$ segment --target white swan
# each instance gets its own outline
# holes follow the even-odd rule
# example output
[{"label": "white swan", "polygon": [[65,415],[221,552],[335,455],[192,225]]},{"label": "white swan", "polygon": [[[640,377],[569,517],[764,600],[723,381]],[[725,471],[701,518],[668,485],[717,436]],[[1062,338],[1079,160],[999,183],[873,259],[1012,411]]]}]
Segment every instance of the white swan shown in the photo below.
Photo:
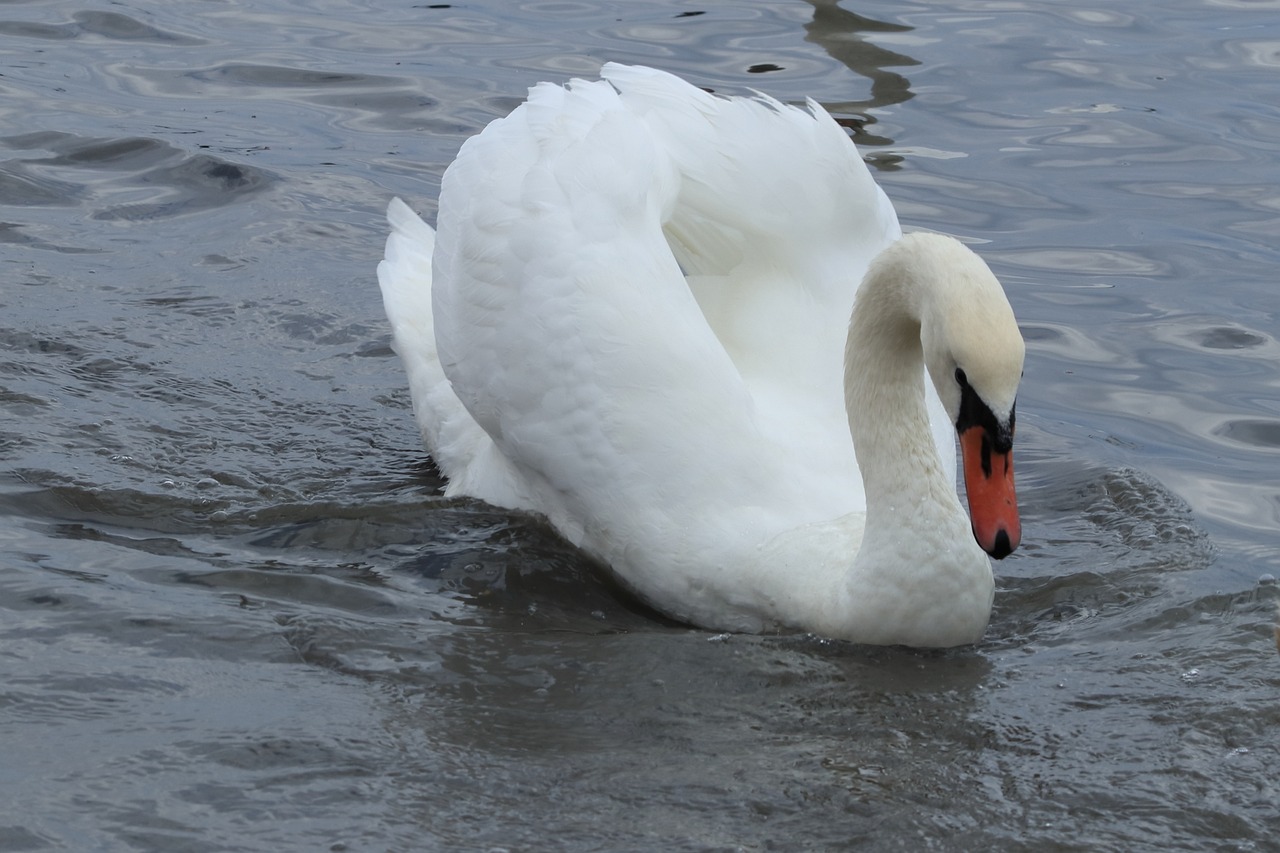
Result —
[{"label": "white swan", "polygon": [[[948,646],[978,641],[989,619],[994,582],[987,554],[1003,558],[1020,540],[1010,452],[1024,345],[1002,288],[981,260],[955,240],[925,233],[902,237],[894,211],[844,132],[815,102],[800,110],[767,98],[717,98],[659,70],[608,64],[600,81],[537,85],[522,106],[467,142],[443,178],[436,234],[397,198],[387,210],[392,229],[378,277],[426,445],[449,482],[448,492],[543,514],[565,537],[605,563],[641,598],[677,619],[715,629],[754,632],[795,628],[864,643]],[[954,471],[956,430],[962,447],[971,521],[957,500]]]}]

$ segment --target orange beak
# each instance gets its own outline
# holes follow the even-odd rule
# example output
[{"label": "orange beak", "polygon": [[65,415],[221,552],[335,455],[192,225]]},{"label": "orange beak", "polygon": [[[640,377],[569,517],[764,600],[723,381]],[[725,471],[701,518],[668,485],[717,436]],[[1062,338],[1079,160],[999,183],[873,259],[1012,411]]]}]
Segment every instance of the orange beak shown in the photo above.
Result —
[{"label": "orange beak", "polygon": [[971,426],[959,434],[964,476],[973,533],[978,544],[994,559],[1003,559],[1019,546],[1021,529],[1014,482],[1012,451],[997,452],[987,431],[979,426]]}]

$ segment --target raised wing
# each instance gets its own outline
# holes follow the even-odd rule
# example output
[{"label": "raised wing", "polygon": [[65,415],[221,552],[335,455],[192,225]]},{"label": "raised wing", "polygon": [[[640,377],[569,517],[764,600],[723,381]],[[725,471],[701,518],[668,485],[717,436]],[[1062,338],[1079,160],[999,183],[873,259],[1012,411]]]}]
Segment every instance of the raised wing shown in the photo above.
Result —
[{"label": "raised wing", "polygon": [[464,405],[539,497],[538,506],[561,519],[585,519],[586,537],[592,520],[674,512],[709,479],[727,484],[729,494],[765,488],[769,473],[751,460],[764,452],[753,418],[753,401],[737,370],[698,307],[661,230],[676,203],[682,179],[665,150],[609,84],[576,81],[566,88],[541,84],[532,91],[528,102],[466,143],[443,180],[435,262],[434,313],[440,361]]}]

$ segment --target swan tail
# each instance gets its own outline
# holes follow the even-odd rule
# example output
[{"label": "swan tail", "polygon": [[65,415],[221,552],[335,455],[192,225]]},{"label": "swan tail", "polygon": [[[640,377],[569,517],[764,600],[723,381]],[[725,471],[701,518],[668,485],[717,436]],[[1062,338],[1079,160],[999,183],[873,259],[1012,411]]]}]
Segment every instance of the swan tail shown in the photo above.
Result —
[{"label": "swan tail", "polygon": [[454,393],[439,360],[434,330],[432,295],[432,259],[436,233],[398,197],[388,205],[387,218],[392,229],[377,274],[385,311],[392,327],[394,348],[401,359],[408,377],[415,418],[428,452],[449,481],[446,495],[468,494],[500,505],[518,508],[524,505],[511,468]]}]

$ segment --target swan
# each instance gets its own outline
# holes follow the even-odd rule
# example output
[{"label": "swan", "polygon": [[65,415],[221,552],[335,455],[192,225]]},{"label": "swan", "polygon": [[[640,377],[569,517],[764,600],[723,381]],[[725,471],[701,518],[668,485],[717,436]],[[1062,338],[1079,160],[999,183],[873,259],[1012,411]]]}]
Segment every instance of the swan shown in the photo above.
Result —
[{"label": "swan", "polygon": [[[377,277],[425,445],[448,481],[446,493],[541,514],[569,541],[605,564],[626,587],[659,611],[689,624],[730,632],[802,631],[861,643],[943,647],[977,642],[989,623],[995,585],[989,557],[1004,558],[1020,541],[1011,452],[1024,345],[1005,293],[983,260],[955,239],[930,232],[902,235],[894,209],[845,133],[819,105],[789,106],[763,95],[721,98],[658,70],[609,63],[598,80],[536,85],[525,102],[466,142],[443,177],[435,232],[398,198],[387,209],[391,231]],[[955,489],[957,433],[969,507],[967,516]]]}]

